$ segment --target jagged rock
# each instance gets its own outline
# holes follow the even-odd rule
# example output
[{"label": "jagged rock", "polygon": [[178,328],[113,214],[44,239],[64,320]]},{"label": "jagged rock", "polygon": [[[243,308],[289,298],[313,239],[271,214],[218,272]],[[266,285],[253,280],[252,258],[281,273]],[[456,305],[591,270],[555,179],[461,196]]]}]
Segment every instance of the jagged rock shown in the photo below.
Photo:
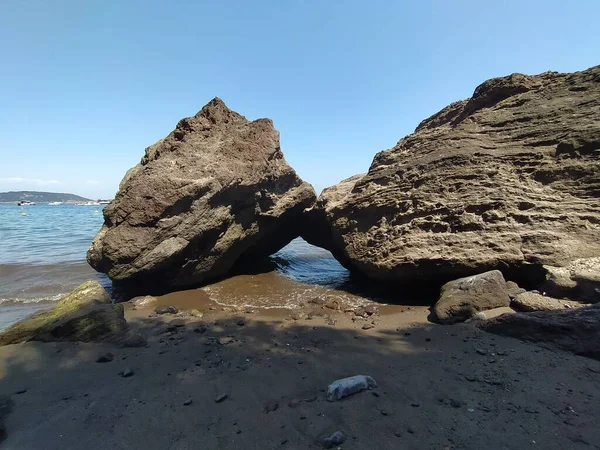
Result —
[{"label": "jagged rock", "polygon": [[589,307],[550,311],[543,311],[502,315],[477,324],[476,326],[487,332],[533,342],[541,342],[548,346],[562,349],[576,354],[590,357],[596,359],[600,359],[600,303]]},{"label": "jagged rock", "polygon": [[510,299],[504,278],[500,271],[496,270],[448,282],[442,287],[439,299],[433,307],[433,319],[439,323],[450,324],[467,320],[479,312],[509,305]]},{"label": "jagged rock", "polygon": [[580,308],[589,305],[574,301],[554,298],[545,296],[532,292],[526,292],[517,295],[511,302],[511,306],[516,309],[527,312],[536,311],[564,310],[570,308]]},{"label": "jagged rock", "polygon": [[139,339],[129,333],[128,325],[125,319],[122,305],[112,303],[110,298],[102,286],[96,281],[89,281],[82,284],[72,292],[65,296],[49,309],[35,314],[11,326],[0,334],[0,345],[14,344],[29,341],[40,341],[44,342],[65,341],[100,342],[108,341],[130,346],[144,345],[143,339]]},{"label": "jagged rock", "polygon": [[307,218],[311,224],[303,235],[309,242],[329,249],[342,264],[373,279],[404,283],[438,283],[492,269],[499,269],[516,281],[542,282],[541,264],[563,267],[575,259],[600,256],[600,70],[600,66],[570,74],[549,72],[534,76],[516,74],[486,81],[475,90],[472,98],[454,103],[421,123],[414,133],[400,140],[397,145],[376,155],[367,174],[351,178],[334,187],[324,190]]},{"label": "jagged rock", "polygon": [[168,136],[147,148],[141,163],[127,171],[114,201],[104,208],[104,225],[94,239],[87,256],[90,265],[111,278],[117,288],[130,294],[159,293],[196,285],[227,274],[241,260],[252,263],[275,252],[299,235],[300,218],[303,210],[315,202],[313,187],[302,181],[284,159],[279,142],[279,135],[268,118],[250,121],[226,107],[220,99],[215,98],[193,117],[182,119]]},{"label": "jagged rock", "polygon": [[591,303],[595,303],[600,302],[600,257],[591,258],[577,259],[566,266],[562,267],[544,266],[546,272],[546,281],[542,284],[541,289],[550,295],[558,297],[567,297]]}]

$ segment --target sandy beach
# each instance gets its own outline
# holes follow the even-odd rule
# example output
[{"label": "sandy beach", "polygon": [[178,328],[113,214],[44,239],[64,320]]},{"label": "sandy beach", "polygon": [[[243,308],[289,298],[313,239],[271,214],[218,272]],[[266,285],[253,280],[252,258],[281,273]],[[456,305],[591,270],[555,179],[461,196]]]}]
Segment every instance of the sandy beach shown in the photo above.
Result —
[{"label": "sandy beach", "polygon": [[[428,310],[422,306],[389,306],[336,312],[335,305],[313,304],[296,310],[225,308],[191,291],[161,296],[159,303],[180,308],[180,315],[155,315],[154,307],[138,310],[126,305],[126,317],[132,328],[147,338],[146,348],[119,348],[111,344],[29,343],[0,347],[0,393],[10,395],[15,405],[5,420],[8,436],[1,446],[7,449],[138,449],[297,449],[322,448],[323,438],[340,429],[347,437],[343,449],[526,449],[579,449],[600,448],[600,432],[594,419],[600,415],[600,362],[528,343],[485,333],[468,324],[446,326],[428,323]],[[371,375],[379,386],[336,402],[325,401],[325,390],[333,380],[358,374]],[[189,317],[185,307],[202,311],[203,317]],[[96,360],[109,352],[114,360],[102,363]]]}]

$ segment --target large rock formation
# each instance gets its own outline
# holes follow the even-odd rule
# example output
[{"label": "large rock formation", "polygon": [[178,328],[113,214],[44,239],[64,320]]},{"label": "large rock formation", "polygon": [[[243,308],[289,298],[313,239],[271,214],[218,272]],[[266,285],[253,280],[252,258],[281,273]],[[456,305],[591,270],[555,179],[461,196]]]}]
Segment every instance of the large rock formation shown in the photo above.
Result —
[{"label": "large rock formation", "polygon": [[96,281],[89,281],[82,284],[72,292],[66,295],[51,308],[33,315],[11,326],[0,334],[0,345],[15,344],[28,341],[40,341],[44,342],[65,341],[96,342],[112,342],[127,346],[136,346],[145,345],[145,341],[137,335],[131,334],[124,316],[123,306],[113,304],[110,298],[102,286]]},{"label": "large rock formation", "polygon": [[312,205],[316,197],[312,186],[302,181],[286,162],[280,148],[278,133],[269,119],[250,121],[226,107],[220,99],[215,98],[193,117],[181,120],[169,135],[147,149],[141,162],[125,174],[116,198],[104,210],[105,223],[88,250],[88,263],[97,270],[106,273],[118,287],[132,294],[158,293],[193,286],[227,274],[238,260],[252,261],[272,254],[299,235],[299,218],[304,209]]},{"label": "large rock formation", "polygon": [[325,190],[310,214],[312,224],[303,236],[309,241],[330,249],[343,264],[376,280],[413,283],[418,281],[439,283],[493,269],[500,269],[511,279],[522,281],[536,274],[543,276],[542,264],[560,267],[575,259],[600,256],[600,66],[574,74],[546,73],[535,76],[517,74],[489,80],[477,87],[472,98],[454,103],[421,123],[414,133],[400,140],[397,145],[376,155],[367,175],[346,180],[336,187]]}]

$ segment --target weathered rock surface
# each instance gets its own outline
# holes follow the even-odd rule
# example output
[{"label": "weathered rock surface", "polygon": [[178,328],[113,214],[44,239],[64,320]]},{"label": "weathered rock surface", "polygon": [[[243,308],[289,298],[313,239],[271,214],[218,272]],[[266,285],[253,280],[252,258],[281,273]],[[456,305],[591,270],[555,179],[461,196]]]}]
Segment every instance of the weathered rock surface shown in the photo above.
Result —
[{"label": "weathered rock surface", "polygon": [[541,311],[562,310],[570,308],[580,308],[589,305],[574,301],[554,298],[531,292],[526,292],[517,295],[516,297],[511,300],[511,306],[515,309],[526,312],[537,311]]},{"label": "weathered rock surface", "polygon": [[600,303],[589,307],[556,311],[543,311],[502,315],[477,324],[478,327],[491,333],[512,337],[528,341],[545,343],[545,345],[565,350],[576,354],[590,357],[596,359],[600,359]]},{"label": "weathered rock surface", "polygon": [[513,274],[525,274],[530,281],[542,264],[563,267],[578,258],[597,257],[600,253],[600,69],[599,65],[585,71],[569,74],[549,72],[534,76],[517,74],[489,80],[477,87],[472,98],[454,103],[421,123],[414,133],[400,140],[397,145],[376,155],[367,174],[351,178],[323,192],[309,217],[313,224],[303,236],[309,241],[330,249],[343,264],[374,279],[398,282],[441,282],[497,268],[517,281]]},{"label": "weathered rock surface", "polygon": [[279,142],[279,135],[270,119],[259,119],[251,122],[239,114],[227,108],[221,100],[215,98],[193,117],[182,119],[168,136],[147,148],[141,163],[128,171],[115,198],[104,210],[105,224],[95,238],[88,252],[88,261],[95,269],[108,275],[116,285],[131,294],[158,293],[193,286],[229,273],[235,263],[242,259],[250,261],[270,255],[299,235],[299,219],[304,209],[312,205],[316,197],[312,186],[302,181],[284,159]]},{"label": "weathered rock surface", "polygon": [[112,304],[111,300],[102,286],[96,281],[89,281],[82,284],[72,292],[66,295],[48,310],[37,313],[11,326],[0,334],[0,345],[14,344],[29,341],[40,341],[44,342],[65,341],[98,342],[106,341],[135,346],[144,344],[141,339],[129,334],[128,325],[124,317],[123,306]]},{"label": "weathered rock surface", "polygon": [[433,307],[433,319],[439,323],[450,324],[467,320],[479,312],[499,307],[509,306],[510,302],[507,286],[501,271],[495,270],[476,275],[451,281],[442,286],[439,299]]},{"label": "weathered rock surface", "polygon": [[595,303],[600,302],[600,257],[593,258],[576,259],[566,266],[562,267],[544,266],[544,268],[547,272],[545,281],[540,288],[552,296],[572,298],[591,303]]}]

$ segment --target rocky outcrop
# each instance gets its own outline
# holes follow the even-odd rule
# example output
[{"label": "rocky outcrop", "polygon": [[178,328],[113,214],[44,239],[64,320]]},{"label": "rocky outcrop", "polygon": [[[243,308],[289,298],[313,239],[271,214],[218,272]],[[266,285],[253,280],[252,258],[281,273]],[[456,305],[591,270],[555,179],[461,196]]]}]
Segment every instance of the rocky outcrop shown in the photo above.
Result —
[{"label": "rocky outcrop", "polygon": [[580,355],[600,359],[600,304],[589,307],[556,311],[545,311],[511,314],[505,314],[476,324],[476,326],[488,332],[500,335],[508,336],[527,341],[542,343],[548,346],[568,351]]},{"label": "rocky outcrop", "polygon": [[65,296],[49,309],[33,315],[11,326],[0,334],[0,345],[14,344],[29,341],[55,342],[60,341],[101,342],[112,342],[128,346],[144,345],[143,339],[130,333],[127,322],[124,317],[123,306],[113,304],[110,298],[102,286],[96,281],[89,281],[82,284],[72,292]]},{"label": "rocky outcrop", "polygon": [[440,323],[449,324],[465,321],[479,312],[501,307],[509,306],[510,300],[506,283],[501,271],[496,270],[447,282],[442,288],[439,299],[433,307],[433,320]]},{"label": "rocky outcrop", "polygon": [[585,71],[569,74],[549,72],[534,76],[516,74],[486,81],[475,90],[472,98],[454,103],[421,123],[414,133],[400,140],[397,145],[376,155],[367,174],[349,179],[323,192],[310,216],[313,224],[304,236],[308,241],[327,248],[346,266],[375,280],[412,283],[439,283],[493,269],[500,269],[509,278],[518,281],[543,281],[542,264],[563,267],[575,259],[600,256],[600,66]]},{"label": "rocky outcrop", "polygon": [[114,201],[104,209],[105,224],[95,238],[88,252],[88,261],[95,269],[108,275],[116,286],[132,294],[157,293],[194,286],[228,274],[239,261],[254,262],[275,252],[299,235],[300,216],[305,208],[312,206],[316,197],[312,186],[302,181],[286,162],[280,148],[278,133],[269,119],[250,121],[226,107],[222,100],[215,98],[193,117],[182,119],[167,137],[147,148],[141,163],[127,172]]},{"label": "rocky outcrop", "polygon": [[564,267],[543,266],[546,271],[546,281],[541,285],[540,289],[546,292],[550,295],[560,297],[564,296],[591,303],[596,303],[600,302],[600,256],[595,258],[577,259],[573,261]]},{"label": "rocky outcrop", "polygon": [[511,305],[514,309],[527,312],[536,311],[541,311],[562,310],[572,308],[580,308],[589,305],[570,300],[551,298],[553,297],[544,296],[538,293],[532,292],[526,292],[519,294],[511,300]]}]

